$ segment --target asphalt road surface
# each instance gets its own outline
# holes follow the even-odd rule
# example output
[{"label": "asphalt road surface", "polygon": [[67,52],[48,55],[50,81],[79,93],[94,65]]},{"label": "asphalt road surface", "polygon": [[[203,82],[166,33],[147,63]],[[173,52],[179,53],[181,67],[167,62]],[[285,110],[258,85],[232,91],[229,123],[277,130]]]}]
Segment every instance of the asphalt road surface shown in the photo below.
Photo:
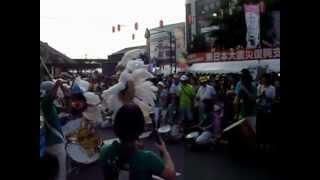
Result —
[{"label": "asphalt road surface", "polygon": [[[182,174],[176,178],[179,180],[254,180],[265,180],[286,179],[280,176],[274,168],[276,162],[271,160],[270,155],[266,154],[258,157],[231,153],[226,147],[220,147],[212,150],[202,151],[192,151],[186,147],[183,143],[167,143],[167,146],[175,164],[177,173],[178,172]],[[71,173],[67,180],[103,180],[103,176],[98,164],[94,163],[92,164],[83,166],[76,172]],[[105,140],[115,137],[111,129],[98,130],[100,136]],[[157,151],[151,139],[147,139],[143,141],[146,149]],[[124,178],[119,179],[123,180]]]}]

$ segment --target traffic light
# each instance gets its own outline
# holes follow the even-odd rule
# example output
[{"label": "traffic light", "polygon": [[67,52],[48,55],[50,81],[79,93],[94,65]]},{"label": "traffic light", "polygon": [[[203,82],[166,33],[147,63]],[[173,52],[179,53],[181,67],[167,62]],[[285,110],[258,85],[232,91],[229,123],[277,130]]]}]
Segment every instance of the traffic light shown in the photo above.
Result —
[{"label": "traffic light", "polygon": [[112,26],[112,32],[115,33],[115,26]]},{"label": "traffic light", "polygon": [[138,30],[138,24],[137,21],[134,25],[135,30]]},{"label": "traffic light", "polygon": [[160,27],[163,28],[163,20],[160,20]]},{"label": "traffic light", "polygon": [[118,24],[117,26],[117,30],[120,31],[120,25]]}]

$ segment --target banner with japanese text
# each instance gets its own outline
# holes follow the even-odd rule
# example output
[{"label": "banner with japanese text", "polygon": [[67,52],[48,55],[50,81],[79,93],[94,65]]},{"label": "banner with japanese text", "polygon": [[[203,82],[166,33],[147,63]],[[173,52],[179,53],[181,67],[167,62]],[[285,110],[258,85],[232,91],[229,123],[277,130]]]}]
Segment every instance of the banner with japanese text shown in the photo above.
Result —
[{"label": "banner with japanese text", "polygon": [[279,59],[280,57],[280,48],[265,48],[261,49],[236,49],[238,50],[230,49],[222,51],[214,50],[214,48],[211,52],[207,52],[191,54],[188,57],[188,63],[209,62],[233,61],[257,60],[270,59]]}]

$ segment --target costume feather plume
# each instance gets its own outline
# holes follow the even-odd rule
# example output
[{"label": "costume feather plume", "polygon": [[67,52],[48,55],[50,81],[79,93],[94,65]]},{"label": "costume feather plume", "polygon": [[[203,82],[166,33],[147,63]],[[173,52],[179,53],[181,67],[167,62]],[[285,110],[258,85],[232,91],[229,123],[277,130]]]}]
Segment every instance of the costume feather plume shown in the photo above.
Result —
[{"label": "costume feather plume", "polygon": [[102,96],[105,106],[114,112],[113,117],[119,109],[123,104],[119,97],[119,93],[126,88],[128,81],[133,82],[134,88],[134,96],[132,102],[138,105],[142,111],[147,120],[150,118],[147,118],[152,110],[155,104],[154,102],[156,98],[155,92],[157,91],[157,87],[154,86],[152,82],[148,81],[148,79],[154,76],[144,68],[144,64],[142,60],[138,59],[143,51],[140,49],[136,49],[127,52],[118,64],[118,65],[126,68],[121,72],[118,83],[103,92]]},{"label": "costume feather plume", "polygon": [[128,62],[132,60],[139,59],[141,54],[145,53],[144,52],[144,50],[142,49],[135,49],[131,50],[125,53],[124,56],[123,56],[118,64],[118,66],[126,67]]}]

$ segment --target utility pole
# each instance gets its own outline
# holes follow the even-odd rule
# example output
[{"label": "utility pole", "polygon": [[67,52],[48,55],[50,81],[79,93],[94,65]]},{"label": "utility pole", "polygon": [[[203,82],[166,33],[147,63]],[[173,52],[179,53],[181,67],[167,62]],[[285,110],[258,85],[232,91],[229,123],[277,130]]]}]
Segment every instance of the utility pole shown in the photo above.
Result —
[{"label": "utility pole", "polygon": [[169,45],[170,49],[170,64],[171,64],[170,68],[170,72],[172,75],[173,67],[173,62],[172,53],[173,55],[172,50],[172,34],[170,31],[169,36],[170,47]]}]

